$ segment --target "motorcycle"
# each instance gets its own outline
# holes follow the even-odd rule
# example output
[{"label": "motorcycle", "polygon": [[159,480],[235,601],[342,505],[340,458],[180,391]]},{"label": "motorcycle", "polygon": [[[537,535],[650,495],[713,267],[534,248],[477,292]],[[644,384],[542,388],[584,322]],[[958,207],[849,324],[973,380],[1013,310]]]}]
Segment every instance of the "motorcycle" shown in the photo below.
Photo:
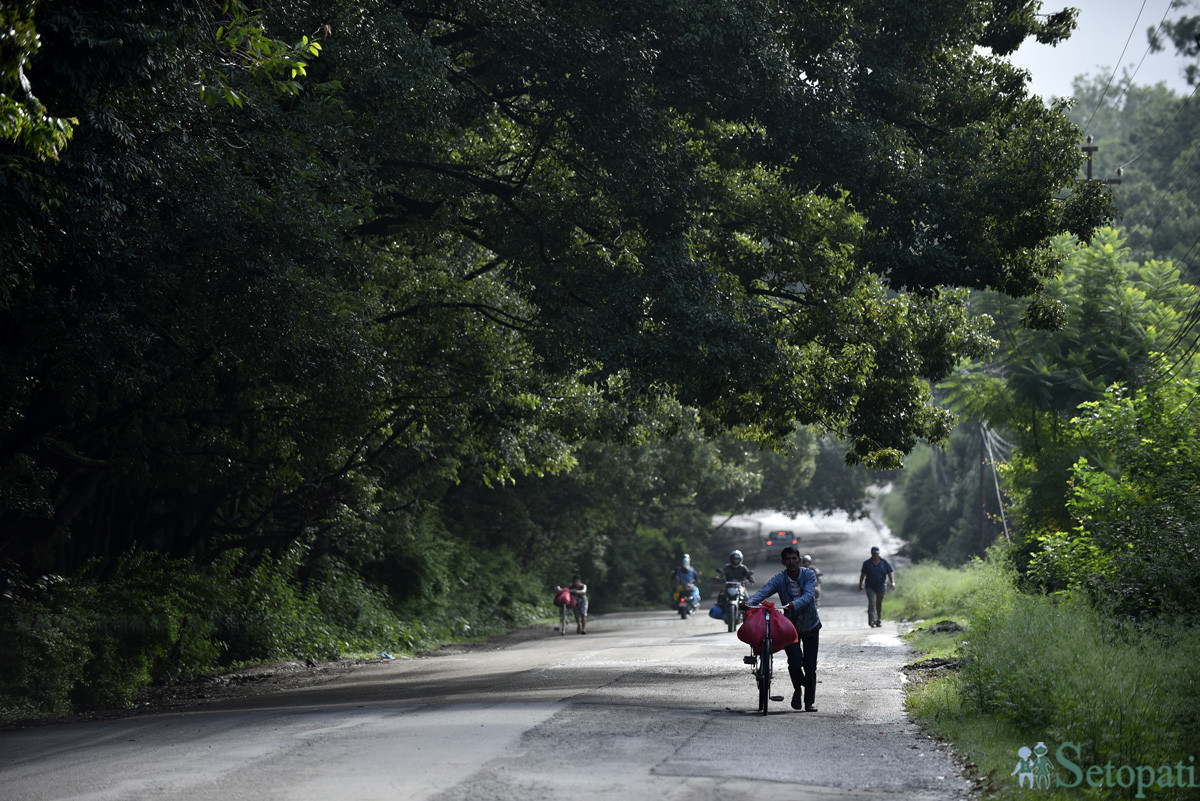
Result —
[{"label": "motorcycle", "polygon": [[744,619],[744,614],[740,608],[741,602],[748,598],[743,581],[733,580],[725,580],[724,587],[718,602],[723,611],[723,616],[729,632],[733,632]]},{"label": "motorcycle", "polygon": [[679,598],[677,602],[677,610],[682,620],[685,619],[698,607],[698,594],[694,583],[688,582],[680,586],[679,591]]}]

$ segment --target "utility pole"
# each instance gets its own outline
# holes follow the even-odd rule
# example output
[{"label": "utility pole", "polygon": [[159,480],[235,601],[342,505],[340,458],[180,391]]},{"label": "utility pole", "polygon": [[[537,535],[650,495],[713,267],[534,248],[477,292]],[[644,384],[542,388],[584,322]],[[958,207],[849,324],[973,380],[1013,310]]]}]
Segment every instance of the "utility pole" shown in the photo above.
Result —
[{"label": "utility pole", "polygon": [[986,443],[986,428],[981,424],[979,428],[980,446],[980,454],[978,482],[979,512],[979,543],[978,552],[981,557],[986,555],[987,514],[986,510],[985,473],[987,464]]},{"label": "utility pole", "polygon": [[1112,179],[1094,179],[1092,175],[1093,154],[1098,150],[1098,146],[1093,144],[1093,136],[1089,134],[1086,138],[1086,145],[1080,148],[1086,155],[1086,181],[1095,181],[1105,184],[1120,184],[1123,172],[1123,168],[1117,168],[1117,177]]}]

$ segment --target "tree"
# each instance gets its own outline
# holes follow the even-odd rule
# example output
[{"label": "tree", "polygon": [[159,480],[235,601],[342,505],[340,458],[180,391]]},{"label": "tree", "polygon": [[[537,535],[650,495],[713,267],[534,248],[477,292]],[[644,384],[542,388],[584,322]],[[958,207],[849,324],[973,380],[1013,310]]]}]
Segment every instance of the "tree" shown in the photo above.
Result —
[{"label": "tree", "polygon": [[906,555],[914,561],[935,560],[949,566],[961,565],[982,553],[1005,532],[996,491],[994,470],[1002,456],[988,450],[988,437],[996,445],[995,434],[978,420],[966,420],[954,429],[945,447],[923,446],[908,456],[903,472],[899,471],[893,490],[901,502],[889,502],[889,525],[907,544]]},{"label": "tree", "polygon": [[[1165,49],[1164,39],[1170,41],[1179,55],[1194,59],[1200,54],[1200,42],[1197,38],[1200,34],[1200,15],[1186,15],[1170,21],[1164,21],[1161,27],[1161,36],[1158,31],[1150,32],[1150,41],[1152,49],[1158,51]],[[1200,68],[1195,64],[1191,64],[1184,70],[1190,85],[1200,82]],[[1174,5],[1181,7],[1188,7],[1194,5],[1190,0],[1183,0]]]},{"label": "tree", "polygon": [[[452,114],[463,133],[447,159],[409,148],[386,160],[400,202],[379,198],[379,215],[359,230],[403,239],[432,225],[484,246],[492,269],[504,272],[532,305],[531,334],[542,355],[559,369],[597,377],[626,374],[631,396],[666,387],[705,412],[709,426],[753,425],[778,438],[800,423],[826,426],[851,438],[856,456],[886,463],[921,437],[942,437],[948,421],[931,407],[922,377],[943,375],[958,354],[977,351],[983,342],[959,313],[963,296],[939,294],[940,285],[990,286],[1028,295],[1053,271],[1049,236],[1065,229],[1085,234],[1106,212],[1096,187],[1077,183],[1073,132],[1060,114],[1027,97],[1021,74],[998,57],[974,54],[976,43],[1005,55],[1026,35],[1056,36],[1064,32],[1032,15],[1033,3],[979,4],[916,14],[866,2],[835,9],[822,4],[693,6],[576,3],[568,10],[537,3],[433,3],[408,12],[419,33],[445,50]],[[892,286],[926,290],[924,297],[888,298],[879,275]],[[1065,185],[1076,190],[1065,203],[1054,198]]]},{"label": "tree", "polygon": [[[763,476],[796,488],[808,461],[781,470],[722,459],[713,437],[725,432],[770,446],[834,432],[867,465],[892,465],[919,441],[945,437],[951,417],[933,403],[929,384],[989,343],[968,312],[966,287],[992,287],[1037,301],[1057,267],[1056,234],[1087,234],[1108,212],[1102,188],[1078,181],[1076,132],[1061,112],[1027,96],[1024,76],[1003,59],[1028,35],[1053,42],[1071,28],[1071,15],[1037,16],[1033,0],[975,0],[911,8],[877,0],[683,3],[432,0],[325,3],[302,0],[256,10],[241,1],[54,0],[3,4],[0,73],[0,557],[6,594],[34,593],[47,573],[103,581],[138,563],[149,571],[195,569],[194,585],[288,593],[346,565],[375,570],[381,552],[446,558],[429,544],[449,529],[460,555],[475,545],[445,504],[473,490],[548,477],[533,498],[571,471],[627,471],[581,481],[595,518],[581,552],[603,556],[615,530],[647,554],[671,551],[703,522],[699,499],[749,498]],[[522,523],[483,541],[503,564],[535,549],[550,522]],[[595,487],[630,488],[639,515],[610,520]],[[637,438],[666,407],[691,424]],[[655,494],[654,472],[672,474],[672,494]],[[447,568],[438,579],[442,599],[460,578]],[[498,585],[495,598],[529,599]],[[212,624],[220,609],[194,613]]]},{"label": "tree", "polygon": [[[1100,401],[1113,385],[1141,389],[1163,380],[1157,354],[1179,347],[1186,353],[1195,338],[1184,312],[1194,301],[1195,289],[1182,282],[1178,271],[1170,262],[1135,263],[1117,231],[1101,228],[1087,245],[1066,236],[1057,242],[1066,263],[1062,275],[1047,287],[1046,297],[1064,305],[1064,321],[1059,330],[1047,333],[1020,328],[1021,309],[1000,296],[976,296],[975,309],[992,317],[1000,346],[990,361],[965,367],[939,386],[950,406],[976,425],[983,423],[1011,442],[1013,450],[1008,463],[963,435],[946,460],[952,468],[957,459],[962,482],[941,492],[922,479],[907,478],[907,509],[914,510],[904,526],[915,525],[927,551],[938,552],[927,543],[940,541],[923,521],[937,508],[950,517],[943,530],[974,531],[980,484],[965,477],[983,462],[997,462],[1008,494],[1008,520],[1018,533],[1025,558],[1039,550],[1039,537],[1045,533],[1070,530],[1073,466],[1089,453],[1070,422],[1084,404]],[[956,475],[938,470],[943,477]]]},{"label": "tree", "polygon": [[1056,266],[1050,238],[1065,229],[1085,233],[1106,214],[1099,188],[1077,182],[1074,132],[1061,113],[1027,97],[1023,76],[1002,59],[1026,36],[1061,37],[1070,20],[1033,17],[1033,2],[978,2],[912,11],[877,3],[576,4],[461,2],[297,4],[258,13],[236,3],[96,4],[64,0],[37,6],[37,51],[29,39],[33,5],[18,7],[23,44],[4,60],[29,78],[49,116],[85,120],[57,161],[17,160],[20,143],[5,141],[0,233],[7,248],[0,359],[0,474],[5,478],[3,556],[36,569],[64,570],[137,546],[201,560],[227,548],[281,549],[300,538],[333,544],[357,523],[368,527],[383,494],[402,507],[422,507],[466,470],[495,481],[567,468],[581,425],[559,409],[693,407],[703,428],[779,443],[807,425],[844,436],[855,460],[887,466],[920,440],[944,437],[950,417],[932,404],[927,383],[987,344],[956,286],[991,286],[1023,296],[1038,292]]},{"label": "tree", "polygon": [[[55,159],[70,140],[77,119],[52,117],[34,93],[32,85],[26,73],[32,58],[41,46],[34,21],[37,0],[18,0],[0,5],[0,142],[16,142],[22,150],[37,159]],[[17,159],[7,160],[10,168],[15,167]]]},{"label": "tree", "polygon": [[1188,194],[1200,175],[1195,144],[1200,124],[1200,111],[1194,103],[1162,85],[1142,86],[1131,84],[1129,75],[1115,86],[1103,79],[1080,77],[1075,82],[1076,105],[1067,114],[1082,130],[1094,138],[1093,176],[1105,179],[1115,178],[1119,167],[1123,168],[1119,186],[1114,187],[1114,201],[1120,213],[1117,221],[1136,260],[1172,259],[1190,281],[1194,281],[1197,207]]},{"label": "tree", "polygon": [[1083,405],[1070,426],[1070,435],[1086,455],[1071,466],[1070,526],[1044,534],[1029,567],[1031,576],[1052,589],[1085,591],[1121,614],[1191,619],[1196,613],[1196,576],[1187,566],[1196,558],[1197,487],[1200,477],[1192,436],[1197,422],[1194,381],[1171,373],[1169,364],[1163,363],[1163,380],[1134,391],[1115,385],[1100,399]]}]

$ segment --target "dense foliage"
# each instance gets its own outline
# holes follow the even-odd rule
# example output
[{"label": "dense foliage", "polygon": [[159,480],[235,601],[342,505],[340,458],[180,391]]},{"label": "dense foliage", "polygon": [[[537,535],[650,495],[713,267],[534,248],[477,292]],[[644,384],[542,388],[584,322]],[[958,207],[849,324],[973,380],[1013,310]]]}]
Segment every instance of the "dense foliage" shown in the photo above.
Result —
[{"label": "dense foliage", "polygon": [[[952,741],[989,797],[1014,800],[1029,797],[1012,772],[1018,747],[1044,740],[1052,750],[1065,741],[1080,744],[1079,765],[1174,765],[1182,754],[1193,754],[1200,744],[1189,703],[1200,680],[1200,632],[1165,621],[1151,622],[1112,618],[1081,597],[1061,598],[1021,591],[1021,580],[1001,547],[986,558],[953,571],[930,563],[906,571],[907,578],[889,598],[911,619],[937,620],[950,615],[968,626],[968,633],[924,635],[932,647],[947,647],[961,667],[929,682],[914,682],[907,703],[910,712],[925,730]],[[1051,786],[1038,795],[1063,801],[1080,796],[1080,788]],[[1146,798],[1187,798],[1178,787],[1145,787]],[[1135,795],[1133,789],[1110,793],[1114,797]]]},{"label": "dense foliage", "polygon": [[[1058,241],[1067,262],[1061,275],[1047,286],[1046,296],[1062,304],[1066,312],[1062,326],[1054,332],[1032,331],[1019,326],[1021,310],[999,296],[976,296],[975,307],[991,316],[1000,346],[989,362],[966,366],[940,386],[948,401],[976,426],[950,439],[952,447],[939,454],[913,460],[900,479],[906,512],[896,525],[900,534],[913,542],[913,554],[958,565],[971,554],[981,554],[1003,531],[1005,522],[1013,529],[1027,558],[1052,542],[1079,541],[1078,527],[1117,526],[1126,506],[1100,504],[1081,517],[1076,497],[1083,487],[1077,464],[1083,458],[1121,475],[1127,447],[1081,434],[1079,414],[1119,390],[1146,400],[1177,391],[1190,373],[1185,359],[1161,363],[1162,352],[1190,350],[1196,340],[1187,311],[1197,296],[1171,262],[1134,263],[1122,237],[1113,229],[1101,229],[1087,245],[1068,238]],[[1169,466],[1164,454],[1162,479],[1187,482],[1187,475]],[[993,485],[1002,480],[1007,518],[1001,521]],[[1082,551],[1061,552],[1056,559],[1064,570],[1066,560],[1082,558]],[[1181,436],[1190,436],[1185,415],[1175,415]],[[1148,496],[1147,504],[1168,503],[1168,497]],[[1131,534],[1126,544],[1133,549],[1140,538]],[[1048,581],[1049,574],[1036,569],[1035,574]],[[981,512],[989,519],[984,530]],[[1045,586],[1062,586],[1056,579]]]},{"label": "dense foliage", "polygon": [[[1198,683],[1197,576],[1189,567],[1197,555],[1197,414],[1194,357],[1197,346],[1196,171],[1197,112],[1194,97],[1182,98],[1163,87],[1134,86],[1128,74],[1122,80],[1076,79],[1077,104],[1067,112],[1098,147],[1093,173],[1114,184],[1120,231],[1100,230],[1086,246],[1066,239],[1067,265],[1047,293],[1063,304],[1064,324],[1058,332],[1024,332],[1017,325],[1020,309],[980,294],[972,304],[994,316],[999,347],[990,362],[965,367],[941,388],[969,422],[951,437],[951,446],[926,463],[911,458],[894,505],[904,512],[902,532],[914,536],[913,552],[961,565],[960,531],[978,520],[977,490],[963,476],[983,463],[998,470],[1013,544],[992,546],[986,560],[953,572],[929,563],[910,569],[901,596],[917,583],[932,589],[904,606],[908,618],[942,614],[949,607],[970,630],[941,645],[960,660],[958,672],[917,686],[908,700],[919,723],[950,739],[968,756],[986,793],[1015,798],[1025,793],[1010,781],[1015,743],[1079,742],[1081,764],[1166,764],[1197,749],[1189,702]],[[1164,24],[1162,32],[1189,61],[1186,72],[1194,84],[1200,17],[1186,16]],[[1184,791],[1167,783],[1144,794],[1176,798]],[[934,466],[957,469],[957,480],[938,482]],[[974,429],[989,432],[980,442],[1011,447],[981,449],[971,440]],[[953,604],[914,609],[939,596]],[[1049,789],[1049,796],[1066,798],[1076,791]]]},{"label": "dense foliage", "polygon": [[[1074,129],[1061,112],[1027,96],[1023,76],[1002,58],[1029,36],[1052,42],[1070,31],[1071,15],[1038,16],[1028,0],[982,0],[909,8],[886,2],[543,3],[535,0],[320,3],[297,0],[258,12],[242,2],[21,0],[0,3],[0,549],[6,599],[76,609],[92,584],[102,593],[133,563],[145,574],[230,587],[218,600],[190,596],[175,607],[205,619],[194,652],[225,661],[277,653],[271,631],[240,651],[201,610],[246,602],[233,588],[257,575],[284,577],[299,606],[283,617],[344,630],[354,610],[386,604],[429,619],[524,615],[552,577],[586,566],[626,601],[652,596],[657,561],[703,547],[709,513],[757,504],[796,508],[857,504],[854,492],[812,478],[826,432],[847,442],[850,460],[888,468],[919,441],[943,439],[951,423],[928,391],[961,357],[981,357],[989,339],[967,313],[965,286],[1036,297],[1028,316],[1045,318],[1044,289],[1060,263],[1054,236],[1087,233],[1109,212],[1100,187],[1078,181]],[[137,673],[162,675],[184,636],[169,624],[140,646]],[[483,574],[491,610],[459,604],[463,576]],[[351,605],[327,589],[330,576],[369,578]],[[75,583],[52,604],[38,589],[56,575]],[[764,442],[801,457],[784,467],[757,448]]]}]

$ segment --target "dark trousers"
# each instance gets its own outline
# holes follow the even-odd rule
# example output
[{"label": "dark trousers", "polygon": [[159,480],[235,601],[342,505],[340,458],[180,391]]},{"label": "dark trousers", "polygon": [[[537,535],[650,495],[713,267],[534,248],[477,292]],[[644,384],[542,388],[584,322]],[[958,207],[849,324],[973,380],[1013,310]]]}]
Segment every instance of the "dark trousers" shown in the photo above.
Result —
[{"label": "dark trousers", "polygon": [[817,665],[820,623],[806,632],[799,633],[798,642],[788,646],[784,649],[788,659],[788,667],[793,686],[796,691],[803,691],[804,704],[811,707],[814,703],[817,678]]}]

